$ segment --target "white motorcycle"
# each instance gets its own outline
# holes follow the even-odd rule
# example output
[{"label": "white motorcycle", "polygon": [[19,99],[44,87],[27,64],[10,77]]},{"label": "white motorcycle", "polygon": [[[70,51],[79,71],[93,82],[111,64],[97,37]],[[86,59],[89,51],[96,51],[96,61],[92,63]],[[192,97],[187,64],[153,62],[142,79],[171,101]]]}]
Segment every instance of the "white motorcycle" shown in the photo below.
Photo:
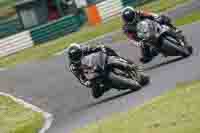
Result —
[{"label": "white motorcycle", "polygon": [[162,25],[159,23],[155,21],[147,19],[145,19],[137,24],[137,36],[142,40],[141,43],[145,43],[146,45],[150,45],[155,48],[162,54],[166,57],[169,56],[179,56],[186,57],[190,56],[193,52],[193,48],[187,42],[182,32],[178,32],[178,33],[173,29],[166,25]]}]

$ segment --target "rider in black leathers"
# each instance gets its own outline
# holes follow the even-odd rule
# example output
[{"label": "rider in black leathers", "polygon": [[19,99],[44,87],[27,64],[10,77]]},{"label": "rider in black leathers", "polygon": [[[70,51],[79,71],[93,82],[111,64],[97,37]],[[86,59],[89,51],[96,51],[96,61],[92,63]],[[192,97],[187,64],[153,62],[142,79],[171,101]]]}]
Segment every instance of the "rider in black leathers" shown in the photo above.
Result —
[{"label": "rider in black leathers", "polygon": [[[158,22],[161,24],[165,24],[172,28],[178,32],[179,32],[178,29],[175,28],[171,22],[171,20],[168,16],[164,15],[160,15],[148,12],[141,11],[135,10],[131,7],[127,7],[123,10],[122,14],[122,18],[124,22],[123,29],[124,33],[128,36],[128,38],[135,41],[135,43],[139,43],[140,41],[140,40],[137,36],[137,31],[136,27],[137,23],[145,19],[150,19]],[[157,50],[152,48],[148,45],[142,44],[141,47],[142,58],[139,60],[143,63],[147,63],[153,59],[153,57],[157,56],[159,52]]]},{"label": "rider in black leathers", "polygon": [[[69,46],[67,54],[69,59],[69,66],[70,70],[78,79],[81,83],[87,87],[91,88],[92,87],[92,83],[86,79],[84,75],[83,76],[83,71],[81,65],[81,58],[90,54],[104,50],[105,45],[104,47],[103,45],[95,46],[81,45],[74,43]],[[117,67],[121,69],[131,69],[136,68],[137,70],[137,66],[129,65],[121,62],[116,59],[115,56],[109,56],[108,61],[107,59],[107,64],[115,65]],[[92,88],[92,91],[96,91],[101,92],[97,94],[99,95],[92,95],[96,98],[98,98],[103,95],[104,92],[108,90],[106,88],[102,88],[99,86],[94,87],[96,88]],[[139,83],[138,86],[139,87],[140,87]],[[101,89],[101,91],[98,90]],[[92,94],[94,94],[93,92]]]}]

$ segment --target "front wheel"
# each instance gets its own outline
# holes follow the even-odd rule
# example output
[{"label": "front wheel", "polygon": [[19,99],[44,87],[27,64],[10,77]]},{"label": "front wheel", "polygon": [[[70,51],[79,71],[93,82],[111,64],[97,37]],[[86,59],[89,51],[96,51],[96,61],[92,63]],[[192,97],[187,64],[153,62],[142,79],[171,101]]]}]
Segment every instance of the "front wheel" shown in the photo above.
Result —
[{"label": "front wheel", "polygon": [[193,54],[193,47],[190,45],[188,43],[186,39],[182,34],[181,37],[179,41],[180,41],[180,44],[181,42],[183,46],[182,46],[187,52],[187,54],[185,55],[183,55],[183,57],[187,57]]},{"label": "front wheel", "polygon": [[112,88],[115,88],[119,90],[130,89],[134,91],[141,89],[142,85],[141,87],[140,83],[138,83],[138,81],[128,78],[118,75],[112,72],[110,72],[109,76],[109,80],[112,85]]},{"label": "front wheel", "polygon": [[173,55],[179,55],[183,57],[187,57],[191,55],[193,51],[192,47],[187,45],[183,40],[178,41],[172,37],[171,36],[167,36],[163,38],[164,49],[168,49],[166,50],[171,53]]},{"label": "front wheel", "polygon": [[187,49],[191,56],[193,53],[193,47],[191,46],[187,46]]},{"label": "front wheel", "polygon": [[103,97],[104,91],[102,88],[99,87],[92,87],[91,90],[92,96],[96,99],[100,98],[102,95]]},{"label": "front wheel", "polygon": [[145,86],[150,83],[150,76],[149,76],[145,73],[144,73],[142,68],[138,66],[136,68],[129,72],[130,77],[138,82],[141,86]]},{"label": "front wheel", "polygon": [[190,56],[191,55],[193,54],[193,47],[188,43],[187,38],[181,33],[183,32],[179,33],[178,32],[178,36],[181,36],[179,37],[181,42],[183,42],[184,45],[187,50],[188,50]]}]

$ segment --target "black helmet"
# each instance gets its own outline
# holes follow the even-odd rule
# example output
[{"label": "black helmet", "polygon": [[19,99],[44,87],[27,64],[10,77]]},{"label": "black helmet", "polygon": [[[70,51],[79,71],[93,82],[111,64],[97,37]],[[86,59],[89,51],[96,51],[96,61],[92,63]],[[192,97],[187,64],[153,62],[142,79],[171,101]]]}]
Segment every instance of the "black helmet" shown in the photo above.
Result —
[{"label": "black helmet", "polygon": [[131,7],[127,7],[123,9],[125,10],[122,11],[122,17],[123,21],[125,21],[127,23],[134,23],[136,21],[137,15],[136,11]]},{"label": "black helmet", "polygon": [[81,61],[80,60],[82,56],[82,50],[80,45],[75,43],[74,43],[70,45],[68,50],[68,54],[67,52],[69,60],[73,63],[77,63]]}]

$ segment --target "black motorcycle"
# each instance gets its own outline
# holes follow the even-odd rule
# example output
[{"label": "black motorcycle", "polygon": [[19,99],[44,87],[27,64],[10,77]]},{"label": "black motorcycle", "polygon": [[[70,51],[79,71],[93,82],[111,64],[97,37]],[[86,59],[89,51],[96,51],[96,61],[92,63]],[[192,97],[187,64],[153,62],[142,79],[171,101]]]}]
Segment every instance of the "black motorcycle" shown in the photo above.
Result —
[{"label": "black motorcycle", "polygon": [[119,90],[131,89],[132,90],[138,90],[143,86],[148,84],[150,80],[149,76],[145,75],[141,70],[140,68],[140,72],[136,67],[130,70],[122,70],[113,66],[109,66],[107,63],[107,60],[109,56],[113,56],[119,61],[132,65],[136,66],[133,62],[129,60],[119,56],[114,50],[109,47],[102,46],[102,51],[95,53],[89,55],[82,58],[82,65],[84,72],[85,77],[93,84],[91,86],[92,90],[92,94],[95,98],[99,97],[100,91],[102,91],[102,89],[93,89],[96,88],[102,88],[108,90],[112,88]]},{"label": "black motorcycle", "polygon": [[187,41],[182,32],[176,32],[176,30],[166,25],[162,25],[159,23],[155,21],[147,19],[145,19],[137,24],[137,36],[142,40],[140,44],[144,43],[153,47],[158,50],[158,52],[162,53],[165,57],[170,56],[179,56],[186,57],[190,56],[193,52],[193,49],[191,45],[189,45]]}]

